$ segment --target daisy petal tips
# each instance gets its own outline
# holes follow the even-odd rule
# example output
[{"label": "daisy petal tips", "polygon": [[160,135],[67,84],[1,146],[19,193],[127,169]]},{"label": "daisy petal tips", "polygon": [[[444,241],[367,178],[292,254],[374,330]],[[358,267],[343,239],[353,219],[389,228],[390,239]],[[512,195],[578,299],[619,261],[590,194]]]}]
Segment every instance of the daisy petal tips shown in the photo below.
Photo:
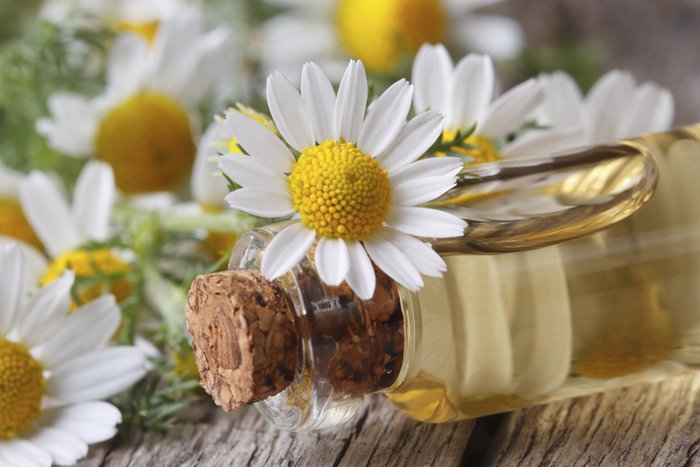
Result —
[{"label": "daisy petal tips", "polygon": [[225,175],[242,187],[227,196],[230,207],[263,217],[293,216],[294,221],[275,236],[267,247],[261,263],[261,274],[272,280],[288,272],[314,250],[313,256],[320,279],[334,287],[344,282],[362,299],[370,299],[374,294],[376,279],[373,264],[401,285],[414,291],[423,286],[421,275],[439,276],[445,269],[445,264],[426,242],[414,237],[441,238],[462,235],[467,222],[451,214],[419,205],[437,198],[454,186],[463,165],[459,159],[447,157],[419,160],[443,132],[445,117],[431,110],[406,121],[414,88],[402,79],[388,88],[367,112],[367,78],[361,61],[350,61],[336,96],[319,67],[311,63],[304,66],[300,91],[277,73],[268,79],[268,101],[272,115],[283,139],[262,125],[239,113],[231,113],[225,121],[247,155],[232,154],[221,159],[220,166]]}]

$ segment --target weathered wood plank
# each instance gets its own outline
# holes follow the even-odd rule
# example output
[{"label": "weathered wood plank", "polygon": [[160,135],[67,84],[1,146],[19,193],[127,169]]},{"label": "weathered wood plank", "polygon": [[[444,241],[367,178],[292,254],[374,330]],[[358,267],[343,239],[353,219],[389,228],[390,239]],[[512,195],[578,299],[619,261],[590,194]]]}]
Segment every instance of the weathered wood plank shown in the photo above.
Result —
[{"label": "weathered wood plank", "polygon": [[677,377],[660,384],[649,384],[611,391],[595,396],[574,399],[518,411],[506,417],[485,459],[485,465],[571,465],[608,465],[663,466],[670,465],[687,466],[700,465],[700,374]]},{"label": "weathered wood plank", "polygon": [[386,401],[377,396],[370,397],[354,420],[341,427],[317,432],[291,433],[274,429],[252,408],[245,408],[229,415],[216,408],[209,409],[202,420],[179,425],[166,434],[149,432],[135,432],[111,445],[94,446],[88,457],[78,465],[84,467],[110,466],[117,467],[135,467],[159,465],[196,466],[331,465],[335,466],[374,465],[389,465],[404,466],[425,465],[458,466],[475,422],[471,421],[441,425],[422,424],[408,419],[392,408]]}]

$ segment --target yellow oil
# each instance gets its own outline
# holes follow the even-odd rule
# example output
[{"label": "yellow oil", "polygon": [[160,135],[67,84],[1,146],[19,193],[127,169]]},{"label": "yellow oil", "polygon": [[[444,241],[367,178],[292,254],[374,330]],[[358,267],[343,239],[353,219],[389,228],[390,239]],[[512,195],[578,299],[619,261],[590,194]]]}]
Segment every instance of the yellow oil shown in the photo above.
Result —
[{"label": "yellow oil", "polygon": [[[426,422],[443,422],[500,412],[568,397],[586,395],[639,382],[651,382],[700,367],[700,126],[629,141],[630,153],[620,159],[532,176],[518,184],[510,180],[487,187],[496,197],[478,194],[484,188],[462,187],[449,195],[458,203],[455,209],[479,231],[467,240],[436,242],[436,249],[446,256],[448,271],[442,279],[429,279],[418,295],[402,291],[406,322],[406,345],[404,365],[395,385],[384,394],[405,414]],[[654,158],[658,183],[651,201],[638,176],[648,177],[643,157]],[[645,204],[639,212],[609,228],[591,233],[638,209]],[[556,245],[525,251],[529,248],[580,235],[585,235]],[[510,253],[499,255],[473,255],[500,251]]]}]

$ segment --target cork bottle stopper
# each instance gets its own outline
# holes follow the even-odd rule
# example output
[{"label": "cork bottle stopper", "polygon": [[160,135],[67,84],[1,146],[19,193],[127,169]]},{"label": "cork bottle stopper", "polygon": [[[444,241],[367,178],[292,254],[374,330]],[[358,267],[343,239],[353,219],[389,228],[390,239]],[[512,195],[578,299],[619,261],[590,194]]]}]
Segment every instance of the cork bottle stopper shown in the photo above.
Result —
[{"label": "cork bottle stopper", "polygon": [[185,311],[187,326],[192,338],[195,358],[200,373],[202,386],[224,410],[229,411],[279,393],[291,383],[297,366],[297,337],[291,317],[291,310],[285,294],[277,284],[266,279],[255,270],[240,271],[225,271],[196,277],[191,287]]}]

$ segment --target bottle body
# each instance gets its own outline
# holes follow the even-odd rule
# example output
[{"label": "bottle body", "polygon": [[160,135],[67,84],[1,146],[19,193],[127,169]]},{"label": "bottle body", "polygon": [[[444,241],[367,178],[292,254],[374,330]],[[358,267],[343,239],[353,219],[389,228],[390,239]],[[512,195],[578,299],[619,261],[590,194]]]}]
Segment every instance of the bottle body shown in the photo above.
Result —
[{"label": "bottle body", "polygon": [[[410,293],[380,274],[374,299],[362,302],[346,289],[327,287],[319,280],[309,257],[278,281],[293,304],[300,351],[295,380],[285,391],[256,404],[263,414],[277,426],[294,430],[326,427],[347,420],[358,409],[363,393],[381,392],[406,415],[427,422],[445,422],[495,413],[568,397],[573,397],[689,371],[700,364],[700,227],[700,206],[695,205],[700,189],[695,179],[700,170],[700,126],[606,147],[598,147],[569,156],[482,166],[480,176],[474,181],[467,180],[437,203],[470,221],[464,238],[431,241],[435,250],[445,257],[448,268],[443,278],[428,278],[419,293]],[[230,269],[258,269],[265,246],[284,225],[261,228],[242,237],[232,253]]]},{"label": "bottle body", "polygon": [[[407,318],[406,359],[400,378],[386,396],[407,415],[428,422],[441,422],[479,416],[559,399],[590,394],[643,381],[650,382],[688,371],[700,364],[700,206],[697,202],[700,189],[694,177],[700,173],[700,131],[696,129],[679,135],[664,135],[665,142],[651,137],[640,140],[656,160],[659,180],[655,195],[639,213],[603,231],[542,249],[490,256],[458,255],[445,258],[449,268],[442,279],[428,279],[424,288],[416,294],[403,292]],[[574,189],[586,191],[585,180]]]}]

